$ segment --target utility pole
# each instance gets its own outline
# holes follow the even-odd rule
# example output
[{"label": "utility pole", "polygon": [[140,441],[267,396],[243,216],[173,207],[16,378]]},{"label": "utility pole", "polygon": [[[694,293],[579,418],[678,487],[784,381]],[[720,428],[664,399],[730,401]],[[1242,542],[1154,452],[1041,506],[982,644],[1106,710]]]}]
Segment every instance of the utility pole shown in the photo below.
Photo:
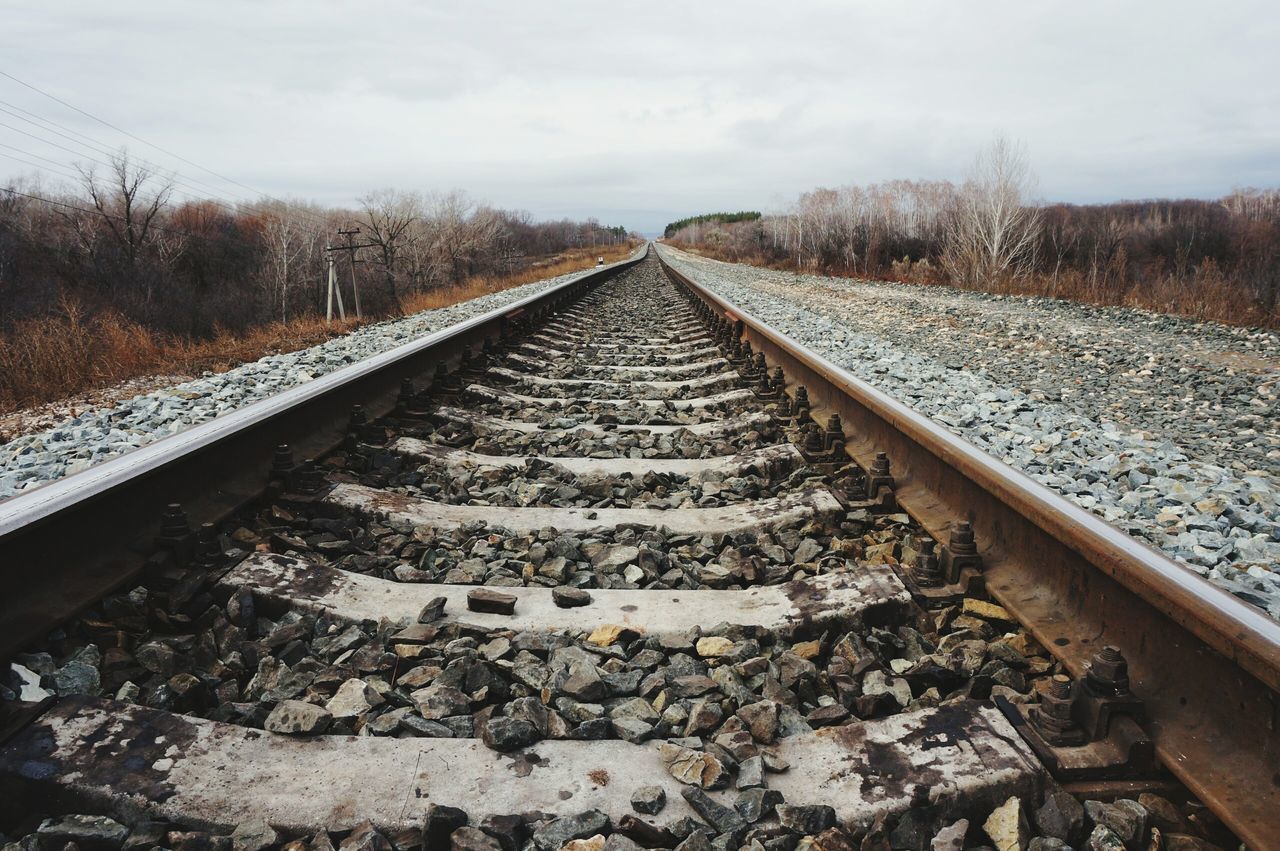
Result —
[{"label": "utility pole", "polygon": [[346,248],[349,252],[351,267],[351,275],[353,291],[354,303],[357,319],[361,319],[363,317],[356,276],[356,247],[353,243],[353,236],[362,232],[358,226],[350,230],[339,229],[338,233],[346,238],[347,243]]},{"label": "utility pole", "polygon": [[[328,288],[326,314],[326,321],[331,323],[333,315],[333,308],[334,298],[336,294],[340,318],[345,322],[346,316],[340,289],[337,284],[335,260],[332,254],[327,253],[328,275]],[[327,245],[325,251],[330,253],[333,249]]]},{"label": "utility pole", "polygon": [[332,252],[341,251],[350,252],[351,272],[355,312],[358,319],[363,318],[363,314],[359,294],[355,267],[357,262],[355,256],[358,249],[368,247],[374,247],[375,243],[354,244],[353,239],[354,235],[361,233],[361,229],[357,227],[348,230],[338,229],[338,234],[345,237],[346,244],[338,246],[327,245],[325,250],[329,260],[329,305],[328,315],[331,320],[331,309],[334,291],[336,291],[340,314],[345,319],[340,288],[337,284],[336,277],[335,263]]}]

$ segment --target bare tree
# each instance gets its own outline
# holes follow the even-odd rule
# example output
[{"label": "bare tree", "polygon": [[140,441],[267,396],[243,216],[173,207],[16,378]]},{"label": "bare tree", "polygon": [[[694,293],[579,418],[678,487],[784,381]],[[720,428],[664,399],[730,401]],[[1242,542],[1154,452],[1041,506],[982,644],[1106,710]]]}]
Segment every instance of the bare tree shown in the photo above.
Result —
[{"label": "bare tree", "polygon": [[139,255],[152,236],[156,220],[172,194],[173,184],[171,180],[159,176],[148,167],[132,163],[126,150],[122,149],[120,153],[111,157],[109,172],[100,182],[93,167],[76,167],[81,175],[83,184],[108,231],[120,245],[130,265],[135,265]]},{"label": "bare tree", "polygon": [[377,247],[388,290],[393,299],[397,297],[397,260],[406,243],[413,237],[412,225],[422,217],[422,198],[416,193],[384,188],[359,198],[365,216],[361,221],[366,228],[369,241]]},{"label": "bare tree", "polygon": [[1025,150],[998,136],[977,158],[970,178],[957,194],[947,228],[943,261],[950,274],[957,282],[989,286],[1006,277],[1020,275],[1027,269],[1039,238],[1040,210],[1028,200],[1034,184]]},{"label": "bare tree", "polygon": [[433,244],[433,253],[436,263],[448,285],[459,284],[465,275],[464,269],[470,250],[470,236],[467,225],[473,209],[473,203],[461,191],[454,191],[436,199],[432,206],[431,216],[435,224],[435,238]]},{"label": "bare tree", "polygon": [[181,231],[157,231],[152,238],[158,260],[161,268],[167,276],[172,276],[188,247],[190,240],[189,236]]},{"label": "bare tree", "polygon": [[314,247],[314,236],[306,227],[296,211],[301,205],[272,202],[260,206],[262,218],[263,240],[265,255],[263,265],[264,284],[273,301],[279,305],[281,322],[287,321],[289,297],[295,280],[306,265],[305,261]]}]

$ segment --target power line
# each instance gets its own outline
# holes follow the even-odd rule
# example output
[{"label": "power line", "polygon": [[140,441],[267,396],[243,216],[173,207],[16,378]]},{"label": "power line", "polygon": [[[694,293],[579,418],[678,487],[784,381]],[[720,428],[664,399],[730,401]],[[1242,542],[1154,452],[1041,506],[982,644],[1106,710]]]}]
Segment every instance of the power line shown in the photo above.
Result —
[{"label": "power line", "polygon": [[[62,177],[73,180],[79,179],[69,172],[58,169],[53,169],[48,166],[43,166],[29,161],[17,156],[0,151],[0,155],[25,164],[34,168],[39,171],[51,171]],[[16,150],[20,153],[40,159],[47,159],[13,147],[0,142],[0,146]]]},{"label": "power line", "polygon": [[[0,126],[21,134],[47,145],[54,147],[108,168],[113,167],[112,163],[107,162],[79,151],[41,137],[28,131],[16,127],[0,121]],[[199,191],[175,179],[171,181],[176,185],[190,189],[194,192]],[[206,200],[203,196],[191,195],[190,197]],[[30,156],[36,156],[29,152],[25,152]],[[207,199],[216,203],[217,199]]]},{"label": "power line", "polygon": [[[41,137],[29,132],[0,121],[0,126],[22,134],[42,143],[54,147],[108,168],[114,168],[113,164]],[[202,201],[218,204],[229,210],[236,212],[235,208],[231,207],[215,198],[210,198],[200,193],[199,189],[175,178],[171,179],[172,183],[190,190],[189,192],[178,192],[193,200]],[[144,165],[150,166],[160,172],[159,167],[144,160],[138,160]],[[88,147],[83,143],[70,139],[73,143]],[[38,156],[29,152],[21,151],[29,156]],[[237,199],[231,199],[237,203],[244,203]],[[108,155],[114,155],[114,152],[107,151]],[[63,134],[56,134],[67,138]],[[5,146],[18,150],[12,146]],[[41,159],[48,159],[43,157],[37,157]],[[6,111],[1,108],[0,111]]]},{"label": "power line", "polygon": [[115,131],[164,153],[186,164],[275,202],[291,206],[286,202],[253,187],[228,177],[183,157],[107,121],[7,72],[0,70],[0,75],[12,80],[25,87],[42,95]]},{"label": "power line", "polygon": [[[28,123],[43,131],[55,134],[75,144],[98,153],[104,153],[110,156],[115,156],[116,152],[103,143],[88,136],[30,111],[4,101],[0,102],[39,120],[40,124],[30,118],[18,115],[7,109],[0,107],[0,112],[4,112]],[[218,203],[216,199],[210,199],[197,188],[184,181],[189,180],[214,192],[218,192],[235,203],[245,203],[242,199],[235,198],[230,193],[184,175],[184,180],[178,180],[177,172],[173,172],[173,183],[185,187],[192,192],[179,192],[192,200],[207,201]],[[273,201],[293,210],[302,218],[311,222],[312,226],[328,231],[328,222],[315,214],[297,205],[267,196],[263,193],[258,193],[268,200]],[[110,163],[106,163],[60,144],[41,137],[11,125],[0,123],[4,127],[27,136],[43,143],[79,156],[83,156],[101,165],[112,167]],[[94,147],[43,125],[48,124],[79,136],[92,142]],[[160,166],[135,155],[135,159],[142,164],[148,166],[157,171],[167,171]],[[35,88],[4,72],[0,71],[5,76],[15,80],[33,89]],[[224,208],[235,212],[234,209],[225,204],[221,204]],[[46,93],[40,92],[60,102],[64,102]],[[267,215],[274,215],[279,218],[278,214],[268,212]]]},{"label": "power line", "polygon": [[[104,154],[110,157],[118,156],[119,152],[83,134],[76,133],[76,135],[89,139],[89,143],[79,141],[64,133],[42,125],[49,124],[55,127],[61,127],[56,123],[42,118],[36,114],[17,107],[13,108],[33,116],[35,120],[19,115],[4,106],[14,106],[4,101],[0,101],[0,112],[6,113],[30,124],[45,132],[51,133],[96,153]],[[191,189],[195,192],[202,191],[186,181],[194,183],[210,191],[219,193],[229,200],[234,203],[242,203],[241,199],[237,198],[226,192],[183,175],[183,180],[178,180],[176,171],[174,174],[173,182]],[[6,124],[0,125],[24,134],[43,142],[82,156],[88,156],[55,143],[44,139]],[[134,156],[135,161],[158,172],[169,170],[142,158]],[[109,165],[90,156],[88,158],[103,165]],[[61,129],[70,130],[63,126]]]},{"label": "power line", "polygon": [[[4,112],[83,146],[96,148],[100,152],[110,156],[116,156],[120,151],[95,138],[40,115],[8,101],[0,100],[0,112]],[[241,199],[222,189],[187,175],[182,175],[184,181],[222,195],[231,201],[239,203]],[[168,170],[135,154],[132,158],[138,162],[159,171]],[[79,142],[51,128],[56,128],[88,141]],[[17,114],[11,110],[16,110],[23,115]]]},{"label": "power line", "polygon": [[[184,187],[192,191],[172,190],[191,200],[202,203],[210,203],[220,207],[235,215],[243,215],[242,211],[218,199],[199,194],[199,191],[177,180],[172,180],[175,185]],[[19,128],[0,122],[0,127],[4,127],[78,156],[84,157],[90,161],[108,168],[115,168],[113,164],[82,153],[57,143],[42,138]],[[38,155],[6,144],[3,146],[22,154],[51,162],[56,162]],[[319,231],[299,225],[300,229],[318,238],[322,235]],[[71,176],[72,180],[84,180],[85,175]],[[273,215],[279,220],[279,216],[269,211],[264,212],[268,215]],[[60,166],[63,163],[54,163]]]}]

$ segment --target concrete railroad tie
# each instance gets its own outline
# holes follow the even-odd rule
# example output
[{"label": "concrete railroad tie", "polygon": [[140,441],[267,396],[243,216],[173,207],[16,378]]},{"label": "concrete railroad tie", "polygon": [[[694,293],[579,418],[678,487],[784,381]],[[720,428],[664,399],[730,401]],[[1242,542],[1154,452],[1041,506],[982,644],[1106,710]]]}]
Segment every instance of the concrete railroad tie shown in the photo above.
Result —
[{"label": "concrete railroad tie", "polygon": [[560,475],[569,475],[579,482],[614,479],[626,476],[641,478],[649,472],[700,480],[709,474],[724,477],[751,474],[775,476],[786,473],[803,463],[803,455],[790,443],[776,444],[727,456],[697,459],[598,458],[535,456],[494,456],[427,442],[414,438],[399,438],[389,447],[393,452],[442,467],[452,475],[489,470],[519,471],[529,464],[539,464]]},{"label": "concrete railroad tie", "polygon": [[705,535],[726,534],[765,527],[779,527],[816,518],[834,518],[843,512],[843,505],[826,489],[808,489],[781,497],[711,508],[677,509],[545,507],[513,507],[447,504],[355,484],[343,483],[334,487],[324,499],[326,503],[363,514],[409,524],[418,528],[454,529],[460,526],[481,523],[490,528],[502,528],[517,534],[530,534],[549,527],[571,534],[603,533],[625,528],[665,529],[670,534]]},{"label": "concrete railroad tie", "polygon": [[[536,586],[499,588],[500,592],[517,597],[514,615],[468,611],[467,595],[475,586],[398,582],[346,571],[284,555],[255,552],[220,580],[224,588],[248,588],[260,599],[287,604],[298,610],[321,612],[347,622],[386,619],[413,622],[425,606],[437,597],[446,597],[443,621],[436,623],[459,622],[487,629],[548,632],[580,631],[589,633],[599,627],[621,626],[644,635],[679,636],[708,623],[708,613],[713,611],[715,620],[739,626],[758,627],[790,635],[801,629],[807,633],[860,622],[868,611],[905,610],[911,599],[903,584],[887,565],[863,565],[773,586],[757,586],[742,590],[626,590],[590,589],[591,603],[568,610],[555,605],[551,588]],[[421,643],[408,632],[399,643]],[[388,641],[393,646],[399,642],[394,634]]]},{"label": "concrete railroad tie", "polygon": [[[257,819],[294,834],[348,829],[367,819],[388,832],[420,827],[431,804],[465,808],[474,823],[490,815],[538,811],[561,817],[598,808],[616,823],[631,810],[630,795],[639,785],[661,786],[671,804],[649,820],[662,825],[691,813],[681,801],[681,785],[664,766],[659,742],[544,740],[512,755],[488,750],[481,740],[335,736],[301,739],[90,696],[65,698],[0,749],[0,778],[17,778],[44,798],[60,795],[146,808],[147,815],[224,831]],[[793,767],[768,779],[789,804],[830,804],[842,823],[866,826],[876,817],[931,803],[988,811],[1011,796],[1037,798],[1046,778],[1031,752],[998,710],[969,702],[800,734],[780,740],[772,749]],[[734,792],[710,792],[711,797],[731,807]]]},{"label": "concrete railroad tie", "polygon": [[640,407],[652,410],[686,411],[712,408],[734,404],[742,404],[754,399],[754,395],[750,390],[743,388],[728,391],[711,396],[688,399],[643,399],[621,398],[609,399],[577,398],[570,396],[538,397],[510,392],[504,389],[478,384],[467,385],[466,392],[485,400],[526,406],[559,407],[574,405],[600,405],[612,407]]},{"label": "concrete railroad tie", "polygon": [[659,395],[685,391],[702,391],[733,387],[741,378],[735,370],[681,380],[630,380],[612,381],[601,379],[555,379],[521,372],[503,367],[493,367],[488,370],[488,374],[530,385],[568,391],[569,389],[589,386],[614,389],[618,395],[625,395],[629,393]]},{"label": "concrete railroad tie", "polygon": [[766,427],[773,421],[769,415],[759,412],[741,415],[728,419],[700,423],[673,425],[617,424],[601,424],[585,423],[565,428],[545,428],[538,423],[476,414],[456,407],[442,406],[432,413],[436,418],[455,423],[477,433],[519,432],[529,434],[539,433],[556,436],[572,433],[593,433],[601,435],[644,432],[659,435],[687,431],[694,435],[709,437],[736,434]]}]

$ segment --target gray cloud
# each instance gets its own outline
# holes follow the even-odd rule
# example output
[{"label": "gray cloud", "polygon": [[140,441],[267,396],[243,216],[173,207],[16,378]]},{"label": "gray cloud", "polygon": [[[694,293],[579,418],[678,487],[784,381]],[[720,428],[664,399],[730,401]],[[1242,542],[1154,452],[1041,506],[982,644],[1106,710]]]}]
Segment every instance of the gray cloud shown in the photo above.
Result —
[{"label": "gray cloud", "polygon": [[[328,2],[114,3],[64,0],[59,3],[6,3],[0,45],[3,68],[174,152],[264,191],[347,205],[368,188],[389,185],[426,190],[465,189],[480,199],[546,216],[596,217],[652,232],[673,217],[717,208],[762,207],[815,186],[909,177],[961,179],[976,150],[999,131],[1026,142],[1045,198],[1078,201],[1157,196],[1214,196],[1239,185],[1280,183],[1280,93],[1274,66],[1280,14],[1270,2],[1239,2],[1210,9],[1199,3],[1080,2],[1071,4],[771,2],[609,3],[566,0],[552,4],[387,2],[359,7]],[[129,141],[0,77],[0,98],[114,145]],[[0,128],[0,140],[61,161],[73,157]],[[206,181],[213,179],[134,143],[136,152]],[[0,158],[0,176],[25,172],[27,167]]]}]

